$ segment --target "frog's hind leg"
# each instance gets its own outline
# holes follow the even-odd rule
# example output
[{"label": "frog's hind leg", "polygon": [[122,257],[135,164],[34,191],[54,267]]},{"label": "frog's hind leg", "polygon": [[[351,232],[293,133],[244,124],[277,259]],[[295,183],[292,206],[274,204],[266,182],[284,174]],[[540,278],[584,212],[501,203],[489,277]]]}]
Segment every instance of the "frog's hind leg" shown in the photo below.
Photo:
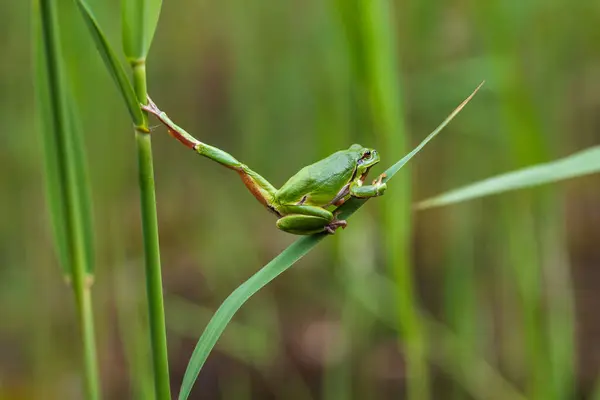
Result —
[{"label": "frog's hind leg", "polygon": [[334,233],[337,228],[346,226],[346,221],[337,220],[331,212],[321,207],[304,205],[290,205],[286,206],[279,206],[278,210],[285,215],[276,222],[278,228],[289,233],[296,234],[305,235],[323,232]]},{"label": "frog's hind leg", "polygon": [[281,216],[274,207],[273,203],[277,190],[263,177],[238,160],[230,154],[220,149],[202,142],[196,139],[182,128],[178,126],[168,117],[166,113],[162,112],[152,100],[148,96],[148,104],[141,106],[144,110],[153,114],[168,128],[168,133],[186,146],[199,154],[212,160],[238,173],[247,188],[257,200],[271,211],[279,216]]},{"label": "frog's hind leg", "polygon": [[300,235],[308,235],[322,232],[327,229],[329,223],[324,219],[318,216],[302,215],[294,214],[296,215],[288,215],[277,220],[277,226],[279,229],[289,233]]}]

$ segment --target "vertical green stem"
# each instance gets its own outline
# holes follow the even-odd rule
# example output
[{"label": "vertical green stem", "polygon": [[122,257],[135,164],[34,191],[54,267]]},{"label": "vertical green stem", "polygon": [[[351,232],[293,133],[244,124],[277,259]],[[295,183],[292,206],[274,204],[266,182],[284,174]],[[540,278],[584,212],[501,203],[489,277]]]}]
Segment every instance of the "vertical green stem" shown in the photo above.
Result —
[{"label": "vertical green stem", "polygon": [[[398,183],[391,189],[398,192],[383,200],[383,220],[385,227],[386,247],[388,251],[388,262],[396,284],[398,316],[402,344],[404,345],[407,369],[407,398],[413,400],[429,399],[429,375],[426,351],[426,339],[424,335],[415,299],[412,270],[410,261],[411,219],[410,205],[411,199],[411,189],[409,168],[404,167],[398,174]],[[396,49],[396,34],[391,0],[360,0],[365,51],[366,81],[368,87],[372,118],[376,131],[381,134],[382,142],[380,146],[401,154],[408,150],[408,140],[404,124],[398,59]]]},{"label": "vertical green stem", "polygon": [[[147,132],[147,119],[145,115],[144,120],[144,126],[135,130],[137,148],[139,181],[146,273],[146,286],[148,302],[153,365],[156,400],[167,400],[171,398],[170,391],[166,332],[162,285],[158,229],[151,138]],[[137,62],[133,67],[134,87],[138,98],[145,103],[147,95],[146,90],[146,72],[144,62]]]},{"label": "vertical green stem", "polygon": [[81,290],[80,297],[81,299],[79,320],[83,337],[84,352],[85,356],[84,358],[86,375],[87,399],[92,400],[100,399],[100,393],[98,376],[97,355],[95,340],[95,334],[93,316],[93,307],[91,293],[91,285],[87,281],[81,289],[76,289],[76,291]]},{"label": "vertical green stem", "polygon": [[[147,104],[147,93],[146,66],[144,60],[138,60],[136,63],[132,64],[133,76],[133,83],[135,92],[140,102]],[[147,118],[145,118],[144,121],[145,128],[147,128]],[[144,112],[144,116],[147,117],[147,113]]]},{"label": "vertical green stem", "polygon": [[90,286],[91,282],[86,277],[88,263],[82,213],[82,206],[77,183],[76,158],[72,144],[69,130],[68,113],[66,102],[66,89],[63,80],[59,36],[55,7],[51,0],[39,0],[40,10],[44,60],[46,65],[49,89],[48,89],[52,121],[52,127],[44,127],[53,131],[56,144],[58,174],[61,188],[63,193],[67,241],[68,245],[72,288],[74,294],[83,347],[86,399],[97,400],[100,396],[94,326]]},{"label": "vertical green stem", "polygon": [[[566,324],[564,331],[553,329],[560,325],[548,326],[548,321],[560,321],[563,311],[552,307],[552,301],[558,299],[561,304],[568,307],[570,296],[568,291],[548,291],[546,279],[554,279],[559,270],[543,259],[545,251],[557,246],[556,242],[545,242],[558,234],[558,227],[551,224],[544,225],[545,235],[540,235],[540,223],[546,223],[556,217],[558,210],[552,210],[546,215],[536,212],[541,206],[554,202],[551,192],[538,191],[518,193],[511,197],[512,201],[504,206],[509,223],[503,235],[510,238],[510,259],[518,291],[524,330],[524,344],[527,352],[524,361],[529,373],[529,397],[536,399],[561,399],[569,396],[566,392],[558,393],[563,390],[569,390],[570,363],[566,357],[570,351],[567,344],[573,339]],[[505,2],[495,0],[480,3],[480,18],[474,18],[485,25],[483,39],[489,49],[492,69],[492,78],[500,83],[496,90],[502,109],[501,125],[508,134],[507,138],[510,148],[511,161],[519,167],[547,161],[549,152],[549,125],[544,123],[544,117],[529,83],[531,79],[527,72],[529,63],[514,55],[521,51],[523,32],[533,32],[529,20],[536,20],[537,16],[532,13],[528,19],[519,19],[514,9],[505,7]],[[545,31],[541,43],[536,43],[532,35],[532,42],[537,50],[543,42],[552,42]],[[553,81],[551,85],[543,84],[545,97],[557,86]],[[568,279],[568,273],[559,275],[559,279]],[[562,319],[562,323],[569,324],[569,319]],[[559,365],[553,364],[558,360],[562,361]],[[551,337],[555,338],[554,342],[549,341]],[[493,25],[497,29],[489,30]]]}]

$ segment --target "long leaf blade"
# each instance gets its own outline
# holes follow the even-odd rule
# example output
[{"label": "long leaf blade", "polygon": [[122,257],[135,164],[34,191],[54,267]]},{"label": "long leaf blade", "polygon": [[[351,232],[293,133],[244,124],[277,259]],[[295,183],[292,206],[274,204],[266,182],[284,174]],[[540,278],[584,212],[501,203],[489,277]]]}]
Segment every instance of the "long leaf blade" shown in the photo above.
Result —
[{"label": "long leaf blade", "polygon": [[[59,150],[56,143],[58,133],[52,122],[52,99],[48,91],[49,83],[49,77],[46,68],[47,61],[42,46],[40,22],[35,20],[35,65],[36,95],[39,123],[39,129],[43,134],[44,163],[46,176],[46,188],[49,211],[58,260],[65,277],[72,280],[72,269],[68,248],[65,204],[67,203],[65,196],[66,189],[59,175]],[[63,100],[68,114],[65,126],[66,144],[71,146],[74,157],[74,172],[76,176],[78,196],[80,200],[83,235],[85,243],[83,250],[86,254],[86,272],[89,276],[93,275],[94,255],[93,225],[91,199],[87,176],[87,165],[82,137],[82,131],[75,102],[67,80],[61,70],[60,72],[64,86]]]},{"label": "long leaf blade", "polygon": [[63,195],[65,191],[59,173],[59,154],[56,142],[57,133],[53,123],[50,94],[48,90],[49,84],[49,79],[46,67],[47,61],[42,46],[40,22],[36,19],[35,24],[35,57],[36,101],[37,105],[39,130],[42,134],[42,139],[44,155],[44,167],[47,204],[53,233],[53,238],[59,264],[66,279],[72,279],[71,264],[68,247],[67,230],[64,206],[66,201]]},{"label": "long leaf blade", "polygon": [[60,199],[65,203],[61,205],[68,256],[69,269],[83,348],[83,357],[85,377],[85,397],[89,399],[100,399],[100,391],[97,356],[90,287],[87,281],[87,274],[90,270],[88,263],[91,250],[86,247],[92,243],[86,237],[86,232],[92,232],[83,225],[89,222],[84,215],[86,198],[82,198],[81,177],[76,170],[84,160],[73,153],[78,150],[73,142],[74,116],[69,116],[71,98],[65,79],[62,54],[60,46],[60,34],[55,2],[48,0],[39,0],[34,3],[33,15],[40,20],[33,23],[40,28],[36,33],[36,40],[40,40],[37,49],[43,51],[43,57],[37,57],[38,61],[45,64],[46,73],[39,74],[37,83],[46,84],[47,88],[43,90],[40,100],[48,103],[42,108],[42,116],[52,125],[43,128],[48,129],[56,143],[51,150],[57,152],[51,161],[56,163],[55,175],[51,179],[59,178],[62,192]]},{"label": "long leaf blade", "polygon": [[[249,298],[303,257],[328,235],[321,233],[298,239],[240,286],[225,300],[213,316],[199,340],[187,366],[179,394],[179,400],[186,400],[204,364],[219,338],[235,314]],[[483,83],[477,87],[473,93],[450,114],[447,118],[410,153],[385,171],[387,182],[391,179],[401,167],[405,164],[448,124],[462,109],[479,89]],[[351,198],[339,208],[339,218],[346,219],[366,203],[365,199]]]},{"label": "long leaf blade", "polygon": [[87,154],[83,141],[83,130],[79,116],[77,104],[73,97],[71,86],[67,84],[65,96],[66,103],[68,110],[68,119],[67,123],[70,139],[70,143],[73,148],[74,160],[74,167],[76,178],[78,195],[80,199],[80,212],[82,220],[83,236],[85,244],[84,249],[87,261],[86,266],[86,271],[88,280],[93,279],[94,273],[94,261],[95,257],[94,240],[94,230],[92,210],[91,189],[89,184],[88,167],[86,154]]},{"label": "long leaf blade", "polygon": [[275,258],[241,285],[223,302],[210,321],[202,335],[189,361],[182,383],[179,399],[187,399],[194,383],[204,363],[227,325],[234,315],[249,298],[305,255],[324,238],[324,233],[300,238],[293,243]]},{"label": "long leaf blade", "polygon": [[122,0],[122,28],[123,50],[129,62],[133,64],[144,61],[146,57],[156,29],[162,3],[162,0]]},{"label": "long leaf blade", "polygon": [[525,168],[486,179],[439,195],[419,202],[417,208],[424,209],[443,206],[500,193],[537,186],[600,172],[600,146],[595,146],[558,160]]},{"label": "long leaf blade", "polygon": [[413,157],[431,140],[440,132],[444,129],[451,120],[456,116],[481,88],[484,85],[485,81],[482,81],[479,85],[471,94],[471,95],[464,100],[450,115],[413,150],[386,171],[388,178],[394,175],[398,171]]},{"label": "long leaf blade", "polygon": [[144,120],[143,115],[132,85],[115,53],[111,47],[106,37],[100,27],[93,13],[85,1],[81,0],[77,0],[78,7],[90,31],[99,52],[106,66],[117,85],[124,100],[128,108],[128,110],[135,125],[140,127],[144,125]]}]

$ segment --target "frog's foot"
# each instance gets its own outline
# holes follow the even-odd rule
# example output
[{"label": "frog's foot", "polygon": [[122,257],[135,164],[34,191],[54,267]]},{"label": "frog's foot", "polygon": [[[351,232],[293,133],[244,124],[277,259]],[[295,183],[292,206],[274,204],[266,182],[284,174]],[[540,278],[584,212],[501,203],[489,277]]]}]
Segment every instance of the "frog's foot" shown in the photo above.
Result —
[{"label": "frog's foot", "polygon": [[384,173],[383,173],[379,175],[379,177],[372,181],[372,185],[376,185],[378,186],[382,184],[383,179],[387,177],[388,176]]},{"label": "frog's foot", "polygon": [[334,206],[339,207],[344,204],[347,200],[347,198],[344,198],[340,199],[333,203]]},{"label": "frog's foot", "polygon": [[337,228],[341,227],[344,230],[347,225],[347,224],[346,220],[338,220],[336,219],[331,222],[327,225],[325,226],[324,231],[330,234],[334,234]]},{"label": "frog's foot", "polygon": [[159,116],[162,112],[152,100],[148,95],[147,98],[148,104],[141,104],[141,108],[146,111],[157,116]]}]

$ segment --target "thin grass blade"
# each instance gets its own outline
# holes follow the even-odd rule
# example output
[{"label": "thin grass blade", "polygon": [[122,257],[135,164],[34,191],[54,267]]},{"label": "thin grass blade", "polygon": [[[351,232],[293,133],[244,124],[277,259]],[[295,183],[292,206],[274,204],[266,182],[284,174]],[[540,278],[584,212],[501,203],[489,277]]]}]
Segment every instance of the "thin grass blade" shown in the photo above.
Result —
[{"label": "thin grass blade", "polygon": [[202,367],[219,338],[234,315],[248,299],[305,255],[315,246],[326,237],[325,233],[300,238],[240,286],[225,300],[213,316],[201,337],[189,361],[183,380],[179,396],[180,400],[187,399]]},{"label": "thin grass blade", "polygon": [[486,179],[436,196],[418,203],[418,209],[424,209],[443,206],[500,193],[537,186],[600,172],[600,146],[595,146],[556,161],[541,164],[510,172]]},{"label": "thin grass blade", "polygon": [[[42,134],[46,195],[48,210],[52,228],[54,242],[59,264],[66,279],[72,279],[71,275],[66,222],[64,206],[66,201],[63,195],[64,191],[59,173],[59,164],[56,131],[53,123],[50,94],[48,91],[49,79],[46,67],[47,63],[43,49],[41,40],[35,40],[35,54],[36,104],[38,112],[38,118],[39,130]],[[41,38],[42,33],[40,25],[36,18],[34,25],[36,38]]]},{"label": "thin grass blade", "polygon": [[41,92],[40,101],[47,102],[42,107],[42,117],[50,124],[41,128],[48,131],[55,143],[51,149],[57,153],[50,159],[54,163],[51,179],[58,179],[48,184],[58,184],[57,190],[63,191],[60,196],[64,229],[60,231],[64,235],[68,256],[60,260],[69,262],[68,270],[75,301],[81,337],[85,380],[85,398],[96,400],[100,398],[100,389],[90,284],[88,278],[91,249],[87,247],[93,242],[85,237],[92,229],[83,225],[91,221],[82,214],[91,207],[82,204],[90,200],[83,195],[84,175],[78,170],[84,162],[83,156],[73,153],[81,150],[73,131],[75,127],[75,116],[68,113],[72,112],[71,104],[72,100],[65,78],[63,66],[63,57],[60,46],[60,33],[55,2],[48,0],[39,0],[34,3],[33,12],[35,27],[39,26],[35,40],[39,41],[35,50],[42,50],[43,56],[37,56],[38,67],[44,67],[46,72],[37,74],[37,82],[46,87]]},{"label": "thin grass blade", "polygon": [[[303,257],[325,238],[328,234],[318,234],[304,237],[297,240],[240,286],[223,302],[210,321],[198,342],[189,362],[184,376],[179,395],[179,400],[186,400],[190,394],[193,386],[204,364],[219,338],[235,314],[249,298]],[[481,86],[481,85],[462,103],[426,138],[411,152],[391,167],[385,171],[387,182],[391,179],[401,167],[405,164],[447,125],[462,109],[469,101]],[[368,201],[364,199],[351,198],[338,209],[340,219],[347,219]]]},{"label": "thin grass blade", "polygon": [[456,116],[481,88],[484,85],[485,81],[482,81],[479,85],[472,93],[469,97],[464,100],[436,129],[432,132],[414,149],[404,157],[396,163],[386,171],[387,179],[384,179],[384,182],[396,173],[430,141],[440,132],[444,129],[451,120]]},{"label": "thin grass blade", "polygon": [[90,31],[99,52],[106,66],[117,85],[124,100],[127,106],[128,110],[135,125],[140,127],[144,125],[144,118],[132,85],[121,63],[109,43],[90,8],[84,0],[77,0],[78,7]]},{"label": "thin grass blade", "polygon": [[122,31],[123,49],[129,63],[133,65],[145,60],[156,29],[161,8],[162,0],[122,0]]},{"label": "thin grass blade", "polygon": [[[35,40],[36,76],[36,92],[40,129],[43,135],[47,196],[50,217],[56,249],[60,266],[66,278],[71,279],[69,252],[67,241],[65,209],[66,200],[62,194],[66,192],[59,175],[59,166],[57,142],[52,121],[51,99],[48,90],[48,74],[45,67],[46,61],[40,40]],[[66,122],[65,133],[68,137],[67,144],[72,147],[72,154],[74,154],[74,172],[76,176],[78,195],[80,200],[83,234],[85,242],[84,250],[86,254],[86,272],[88,276],[93,275],[94,253],[93,227],[90,190],[87,177],[87,165],[81,127],[75,102],[67,80],[63,77],[65,88],[64,98],[68,118]],[[36,37],[41,34],[38,24],[36,23]]]},{"label": "thin grass blade", "polygon": [[74,172],[76,177],[78,196],[80,200],[80,212],[82,220],[83,238],[85,245],[83,249],[85,252],[87,281],[90,282],[94,274],[95,257],[94,232],[92,209],[91,192],[89,183],[88,168],[85,147],[83,141],[83,130],[80,119],[77,104],[74,100],[69,85],[67,84],[67,92],[65,93],[68,116],[67,124],[70,138],[70,143],[73,148],[74,160]]}]

